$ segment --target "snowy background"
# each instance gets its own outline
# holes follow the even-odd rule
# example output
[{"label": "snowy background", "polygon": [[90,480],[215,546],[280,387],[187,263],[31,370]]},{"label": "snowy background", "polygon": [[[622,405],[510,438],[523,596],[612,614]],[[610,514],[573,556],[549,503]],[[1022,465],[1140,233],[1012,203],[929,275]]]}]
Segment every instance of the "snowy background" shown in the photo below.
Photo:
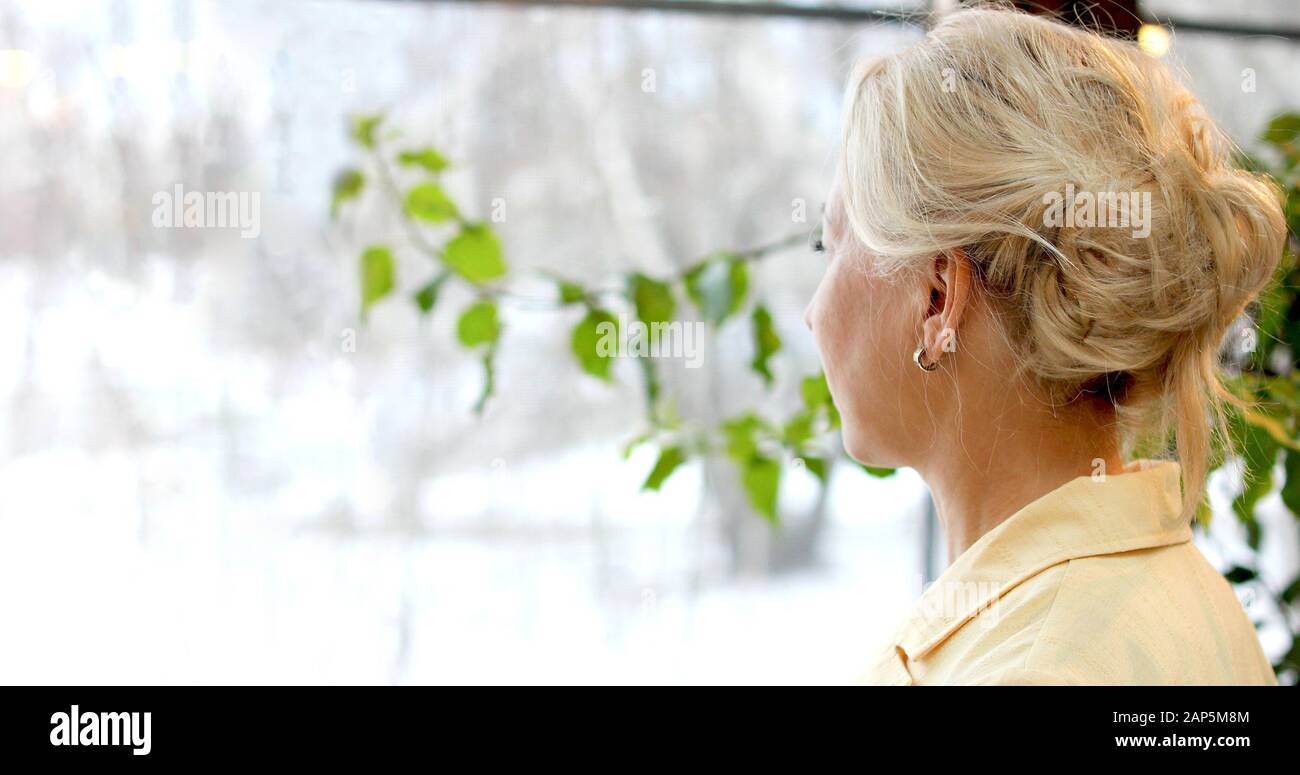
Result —
[{"label": "snowy background", "polygon": [[[620,455],[644,412],[634,367],[622,363],[612,387],[581,375],[567,354],[568,314],[511,309],[494,402],[481,419],[472,414],[479,367],[454,344],[455,299],[422,319],[410,304],[384,303],[359,322],[356,253],[392,220],[367,203],[331,224],[329,181],[359,156],[345,135],[348,116],[382,109],[405,136],[438,146],[455,164],[446,184],[466,209],[485,214],[496,197],[510,204],[500,232],[512,268],[598,279],[632,268],[662,276],[713,250],[754,247],[808,227],[791,221],[791,201],[805,199],[815,221],[835,154],[843,79],[856,57],[895,50],[921,35],[911,26],[437,3],[120,0],[113,2],[0,2],[0,501],[0,683],[851,682],[919,593],[926,568],[926,490],[911,471],[880,481],[843,464],[822,498],[809,474],[792,470],[783,482],[781,536],[740,506],[727,468],[690,464],[656,494],[639,493],[654,452]],[[783,417],[796,405],[799,379],[819,369],[800,315],[820,276],[821,262],[799,247],[766,260],[753,278],[785,341],[770,393],[748,371],[748,333],[723,329],[698,372],[667,375],[690,416],[715,420],[750,406]],[[1297,43],[1182,33],[1171,51],[1216,116],[1244,143],[1279,109],[1300,106]],[[151,197],[180,183],[188,190],[260,192],[261,236],[245,241],[232,229],[155,229]],[[1281,1],[1232,10],[1232,21],[1296,25],[1296,3]],[[1189,17],[1228,13],[1209,1],[1149,5]],[[1265,548],[1276,565],[1294,567],[1296,542]],[[1240,544],[1227,518],[1212,554]],[[1257,91],[1240,90],[1242,68],[1257,70]],[[356,332],[355,353],[339,346],[346,331]],[[399,272],[403,292],[421,278]],[[641,89],[647,67],[658,89]]]}]

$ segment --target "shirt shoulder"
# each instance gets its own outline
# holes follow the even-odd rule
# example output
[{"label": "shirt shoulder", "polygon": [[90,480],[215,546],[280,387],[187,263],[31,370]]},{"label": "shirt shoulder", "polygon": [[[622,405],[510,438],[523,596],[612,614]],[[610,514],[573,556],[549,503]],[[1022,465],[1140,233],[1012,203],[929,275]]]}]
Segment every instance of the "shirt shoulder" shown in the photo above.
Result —
[{"label": "shirt shoulder", "polygon": [[1231,587],[1190,541],[1173,545],[1069,560],[1057,581],[1053,603],[1045,611],[1021,669],[1055,676],[1067,683],[1108,684],[1268,684],[1277,682],[1253,627]]},{"label": "shirt shoulder", "polygon": [[1074,681],[1062,676],[1041,670],[1020,667],[1006,669],[996,673],[981,677],[971,682],[971,685],[992,686],[1048,686],[1073,685]]},{"label": "shirt shoulder", "polygon": [[1015,585],[982,609],[930,652],[909,665],[919,683],[974,684],[995,682],[999,678],[1009,678],[1009,671],[1036,671],[1030,660],[1068,570],[1068,563],[1060,563],[1043,570]]}]

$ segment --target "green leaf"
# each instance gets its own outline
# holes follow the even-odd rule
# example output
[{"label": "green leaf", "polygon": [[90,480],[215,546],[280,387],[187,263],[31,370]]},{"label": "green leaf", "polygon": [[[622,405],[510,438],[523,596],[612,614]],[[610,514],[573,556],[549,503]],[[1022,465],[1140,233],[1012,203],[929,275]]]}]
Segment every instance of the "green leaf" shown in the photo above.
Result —
[{"label": "green leaf", "polygon": [[777,503],[781,468],[777,461],[761,456],[754,456],[743,467],[742,482],[751,504],[759,514],[773,524],[778,524]]},{"label": "green leaf", "polygon": [[423,183],[413,188],[408,192],[405,202],[406,212],[413,217],[431,223],[443,223],[456,217],[458,212],[456,206],[439,186],[433,183]]},{"label": "green leaf", "polygon": [[654,359],[650,358],[636,358],[642,373],[643,383],[647,401],[648,413],[653,423],[657,413],[656,409],[661,392],[661,387]]},{"label": "green leaf", "polygon": [[859,464],[860,468],[873,477],[882,478],[886,478],[895,474],[897,469],[877,467]]},{"label": "green leaf", "polygon": [[1300,638],[1293,638],[1289,650],[1279,661],[1274,667],[1275,672],[1280,674],[1289,671],[1300,671]]},{"label": "green leaf", "polygon": [[441,287],[450,275],[446,272],[442,272],[415,292],[413,298],[422,314],[428,314],[435,306]]},{"label": "green leaf", "polygon": [[1213,511],[1205,497],[1201,497],[1198,502],[1193,520],[1195,526],[1203,530],[1208,530],[1213,518]]},{"label": "green leaf", "polygon": [[819,457],[805,456],[802,458],[805,468],[811,473],[824,485],[827,483],[828,475],[828,465],[826,460]]},{"label": "green leaf", "polygon": [[[1277,403],[1288,417],[1293,420],[1296,413],[1300,411],[1300,371],[1291,377],[1282,376],[1266,378],[1263,384],[1271,400]],[[1291,445],[1292,450],[1297,448]]]},{"label": "green leaf", "polygon": [[1225,578],[1231,583],[1236,584],[1240,584],[1248,582],[1258,577],[1257,572],[1251,569],[1240,566],[1234,566],[1224,574]]},{"label": "green leaf", "polygon": [[680,466],[687,460],[687,453],[682,447],[674,446],[662,450],[652,470],[640,489],[658,491],[666,479]]},{"label": "green leaf", "polygon": [[1298,576],[1279,594],[1284,603],[1291,604],[1295,603],[1300,594],[1300,576]]},{"label": "green leaf", "polygon": [[622,451],[622,456],[625,460],[629,458],[634,451],[643,444],[647,443],[655,437],[657,430],[652,428],[641,433],[626,442]]},{"label": "green leaf", "polygon": [[705,260],[687,272],[684,279],[688,295],[706,321],[715,326],[719,326],[742,307],[748,290],[749,281],[747,264],[740,257],[729,254],[721,254]]},{"label": "green leaf", "polygon": [[353,122],[351,135],[354,140],[367,149],[373,149],[375,145],[374,133],[383,121],[383,114],[371,114],[357,117]]},{"label": "green leaf", "polygon": [[774,326],[772,317],[768,309],[760,304],[755,308],[751,317],[754,329],[755,356],[751,363],[751,368],[763,377],[766,385],[770,387],[773,382],[774,378],[769,365],[769,358],[781,349],[782,342]]},{"label": "green leaf", "polygon": [[759,436],[770,436],[773,431],[769,423],[752,412],[725,421],[721,427],[726,443],[727,454],[735,461],[743,464],[758,454]]},{"label": "green leaf", "polygon": [[561,304],[567,305],[585,302],[588,295],[586,289],[576,283],[560,277],[551,278],[556,282],[559,292]]},{"label": "green leaf", "polygon": [[1284,469],[1285,473],[1285,481],[1281,491],[1281,495],[1283,502],[1296,518],[1300,520],[1300,452],[1293,450],[1288,450],[1285,457]]},{"label": "green leaf", "polygon": [[1271,491],[1273,482],[1273,469],[1280,446],[1268,428],[1247,419],[1250,412],[1233,411],[1229,417],[1233,432],[1240,441],[1244,481],[1243,490],[1233,501],[1233,511],[1247,531],[1247,540],[1252,548],[1258,548],[1260,537],[1260,528],[1254,513],[1256,503]]},{"label": "green leaf", "polygon": [[432,173],[438,173],[444,170],[449,166],[446,158],[432,148],[427,147],[419,149],[404,151],[399,154],[398,161],[401,166],[418,166]]},{"label": "green leaf", "polygon": [[1262,538],[1262,529],[1258,521],[1253,516],[1244,522],[1247,536],[1247,544],[1254,550],[1258,551]]},{"label": "green leaf", "polygon": [[390,249],[383,245],[374,245],[366,249],[361,255],[360,264],[362,304],[363,315],[368,311],[369,307],[390,293],[395,285],[395,266],[393,256]]},{"label": "green leaf", "polygon": [[607,382],[611,380],[611,368],[618,352],[618,324],[616,319],[610,312],[600,309],[591,309],[588,313],[573,329],[571,337],[571,348],[585,373]]},{"label": "green leaf", "polygon": [[1294,440],[1284,424],[1284,418],[1268,413],[1247,409],[1242,411],[1246,420],[1251,426],[1262,430],[1268,434],[1278,446],[1283,446],[1300,451],[1300,443]]},{"label": "green leaf", "polygon": [[482,224],[465,224],[458,235],[447,244],[444,253],[444,261],[453,270],[472,283],[480,285],[500,277],[507,272],[499,241],[491,229]]},{"label": "green leaf", "polygon": [[501,329],[497,306],[493,301],[479,301],[464,311],[458,320],[457,329],[458,340],[465,348],[472,348],[487,344],[494,344],[499,338]]},{"label": "green leaf", "polygon": [[1300,113],[1288,112],[1274,117],[1267,126],[1261,136],[1263,142],[1279,147],[1289,144],[1294,144],[1300,141]]},{"label": "green leaf", "polygon": [[676,310],[676,301],[668,284],[639,273],[634,273],[628,277],[628,296],[635,306],[637,319],[649,326],[655,323],[666,323],[673,320]]},{"label": "green leaf", "polygon": [[474,407],[475,415],[481,415],[490,399],[495,393],[495,363],[496,347],[495,342],[484,350],[481,360],[484,376],[482,389]]},{"label": "green leaf", "polygon": [[1280,335],[1287,320],[1287,314],[1294,291],[1285,281],[1287,267],[1280,265],[1273,280],[1261,293],[1255,306],[1255,324],[1258,337],[1255,362],[1262,364],[1266,362],[1264,355],[1272,350],[1268,345]]},{"label": "green leaf", "polygon": [[1257,157],[1239,149],[1232,153],[1232,156],[1234,165],[1244,170],[1257,173],[1262,172],[1266,169]]},{"label": "green leaf", "polygon": [[810,410],[815,411],[832,402],[830,389],[823,373],[813,376],[804,378],[801,383],[801,393],[805,406]]},{"label": "green leaf", "polygon": [[805,410],[796,414],[786,423],[783,434],[785,444],[794,449],[799,449],[815,436],[814,424],[816,417],[812,411]]},{"label": "green leaf", "polygon": [[840,424],[840,415],[835,405],[827,382],[824,373],[805,378],[801,383],[801,394],[806,408],[814,413],[823,413],[831,429],[839,428]]},{"label": "green leaf", "polygon": [[330,212],[332,219],[336,217],[340,205],[359,196],[364,187],[365,181],[364,175],[358,170],[349,168],[340,171],[335,177],[333,183],[333,193]]}]

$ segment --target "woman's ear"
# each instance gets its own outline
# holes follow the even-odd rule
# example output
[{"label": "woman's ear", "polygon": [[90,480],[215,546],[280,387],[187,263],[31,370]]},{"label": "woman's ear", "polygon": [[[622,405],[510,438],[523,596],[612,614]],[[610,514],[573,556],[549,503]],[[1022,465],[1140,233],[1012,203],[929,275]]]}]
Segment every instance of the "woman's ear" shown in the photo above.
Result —
[{"label": "woman's ear", "polygon": [[969,257],[959,249],[933,258],[927,270],[927,286],[929,299],[923,323],[923,342],[927,362],[935,363],[947,352],[955,352],[963,313],[971,296],[971,266]]}]

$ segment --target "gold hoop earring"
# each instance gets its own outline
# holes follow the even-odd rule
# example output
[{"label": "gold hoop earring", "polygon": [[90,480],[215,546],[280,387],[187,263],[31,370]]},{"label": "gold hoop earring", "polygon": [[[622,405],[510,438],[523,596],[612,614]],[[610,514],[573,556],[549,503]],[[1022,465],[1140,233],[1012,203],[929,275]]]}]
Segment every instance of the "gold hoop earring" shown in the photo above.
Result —
[{"label": "gold hoop earring", "polygon": [[920,344],[914,352],[912,359],[919,369],[927,373],[935,371],[938,366],[938,362],[936,361],[928,365],[923,361],[922,356],[924,349],[924,344]]}]

